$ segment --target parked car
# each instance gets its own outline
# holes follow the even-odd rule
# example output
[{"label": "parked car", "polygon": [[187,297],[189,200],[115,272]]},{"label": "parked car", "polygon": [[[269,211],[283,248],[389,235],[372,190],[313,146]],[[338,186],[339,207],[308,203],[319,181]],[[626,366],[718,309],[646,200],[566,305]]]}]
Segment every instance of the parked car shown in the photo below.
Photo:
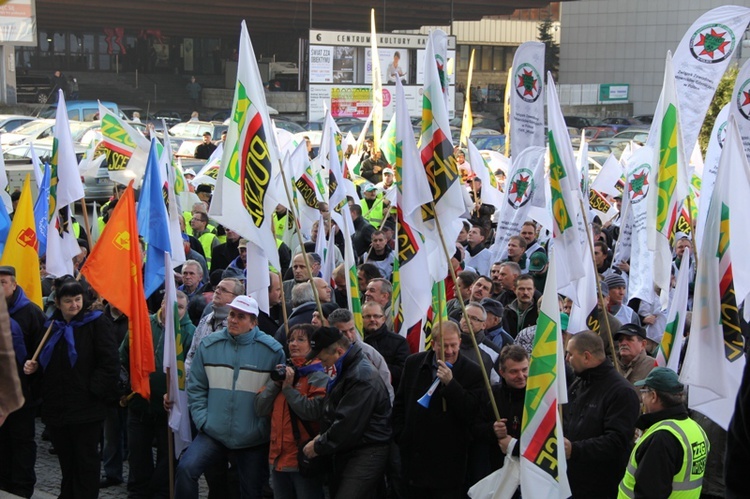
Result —
[{"label": "parked car", "polygon": [[653,117],[652,113],[647,115],[638,115],[633,117],[633,119],[637,120],[644,124],[650,125],[653,121]]},{"label": "parked car", "polygon": [[13,131],[20,126],[31,121],[37,119],[31,116],[17,115],[0,115],[0,132],[4,133],[8,133]]},{"label": "parked car", "polygon": [[293,134],[306,131],[305,129],[297,123],[290,121],[278,119],[274,119],[274,125],[279,129],[285,130]]},{"label": "parked car", "polygon": [[644,124],[641,122],[633,118],[621,117],[611,117],[601,120],[605,125],[613,129],[616,133],[627,129],[633,126],[638,126]]},{"label": "parked car", "polygon": [[491,135],[470,136],[470,140],[474,143],[478,150],[491,150],[498,151],[502,153],[505,151],[506,140],[506,136],[500,133]]},{"label": "parked car", "polygon": [[228,129],[228,126],[224,124],[211,122],[193,121],[187,121],[189,122],[180,123],[174,126],[169,129],[169,134],[177,138],[190,139],[201,139],[204,133],[207,132],[211,133],[211,140],[214,141],[220,140],[222,132]]},{"label": "parked car", "polygon": [[16,79],[16,93],[18,102],[32,102],[40,104],[47,103],[52,92],[52,85],[49,77],[43,76],[34,76],[17,74]]},{"label": "parked car", "polygon": [[600,139],[613,137],[615,133],[611,128],[599,126],[593,127],[585,127],[583,130],[582,135],[585,135],[586,142],[596,139]]},{"label": "parked car", "polygon": [[[93,100],[67,101],[66,106],[69,120],[84,121],[93,121],[99,119],[99,101]],[[111,111],[119,117],[125,120],[130,119],[121,111],[116,103],[105,101],[100,102],[106,108]],[[45,111],[39,115],[43,118],[55,118],[57,108],[57,104],[53,104]]]},{"label": "parked car", "polygon": [[632,127],[624,131],[615,134],[612,138],[616,140],[624,140],[628,141],[633,140],[644,143],[646,142],[650,129],[648,126],[642,126],[640,127]]},{"label": "parked car", "polygon": [[580,129],[587,127],[596,126],[601,126],[601,120],[597,118],[588,117],[572,116],[565,116],[564,118],[565,122],[568,127],[574,127]]}]

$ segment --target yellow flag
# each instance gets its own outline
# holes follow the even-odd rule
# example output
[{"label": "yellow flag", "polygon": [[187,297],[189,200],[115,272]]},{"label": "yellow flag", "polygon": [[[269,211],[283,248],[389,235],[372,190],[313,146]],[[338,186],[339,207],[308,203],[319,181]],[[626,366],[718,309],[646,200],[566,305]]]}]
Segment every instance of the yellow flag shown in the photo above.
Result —
[{"label": "yellow flag", "polygon": [[4,266],[13,266],[16,270],[16,282],[24,291],[28,299],[41,307],[42,301],[41,279],[40,275],[38,253],[38,244],[30,183],[30,175],[27,173],[17,208],[12,223],[0,264]]},{"label": "yellow flag", "polygon": [[469,65],[467,80],[465,102],[462,124],[460,135],[460,144],[462,147],[466,147],[473,127],[473,117],[470,102],[471,88],[474,60],[475,50],[472,49]]}]

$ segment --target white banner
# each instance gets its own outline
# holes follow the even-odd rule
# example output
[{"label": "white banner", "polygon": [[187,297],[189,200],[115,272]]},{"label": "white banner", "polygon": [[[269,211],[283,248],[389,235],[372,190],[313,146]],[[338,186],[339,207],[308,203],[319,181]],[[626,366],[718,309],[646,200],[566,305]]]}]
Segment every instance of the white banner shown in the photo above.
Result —
[{"label": "white banner", "polygon": [[543,82],[544,82],[545,45],[540,42],[525,42],[516,51],[513,62],[513,73],[510,106],[510,127],[511,155],[518,155],[529,146],[539,146],[543,147],[545,143]]}]

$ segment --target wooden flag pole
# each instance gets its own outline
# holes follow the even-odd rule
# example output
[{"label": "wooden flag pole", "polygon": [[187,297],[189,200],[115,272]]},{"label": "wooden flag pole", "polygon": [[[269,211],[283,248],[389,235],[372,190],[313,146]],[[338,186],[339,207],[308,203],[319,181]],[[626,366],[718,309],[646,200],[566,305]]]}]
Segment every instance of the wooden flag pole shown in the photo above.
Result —
[{"label": "wooden flag pole", "polygon": [[84,222],[85,231],[86,231],[87,240],[89,247],[89,254],[93,248],[93,244],[91,234],[91,228],[87,211],[87,206],[85,200],[85,198],[81,198],[82,214]]},{"label": "wooden flag pole", "polygon": [[281,293],[281,303],[283,323],[284,323],[286,336],[288,342],[289,336],[289,331],[288,318],[285,293],[283,287],[283,278],[281,274],[280,270],[278,270],[277,275],[279,276]]},{"label": "wooden flag pole", "polygon": [[[174,499],[174,486],[175,478],[174,463],[175,459],[174,450],[174,434],[168,422],[166,430],[168,438],[168,455],[169,477],[169,498]],[[166,389],[166,396],[167,400],[170,400],[170,381],[171,367],[166,367],[166,376],[167,380]]]},{"label": "wooden flag pole", "polygon": [[36,350],[33,356],[30,360],[33,362],[37,362],[38,357],[40,354],[43,347],[47,341],[51,332],[54,322],[53,320],[47,329]]}]

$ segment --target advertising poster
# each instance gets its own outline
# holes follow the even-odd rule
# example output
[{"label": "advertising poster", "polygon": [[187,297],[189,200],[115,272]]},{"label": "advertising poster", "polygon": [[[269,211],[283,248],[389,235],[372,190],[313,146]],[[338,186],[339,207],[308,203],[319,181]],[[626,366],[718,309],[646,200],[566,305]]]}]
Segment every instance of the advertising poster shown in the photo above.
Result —
[{"label": "advertising poster", "polygon": [[309,79],[310,83],[333,83],[333,55],[334,49],[330,46],[323,46],[311,45],[309,51],[309,70],[310,68]]},{"label": "advertising poster", "polygon": [[[397,77],[401,79],[402,84],[408,84],[409,56],[409,51],[405,49],[378,48],[380,60],[381,73],[381,80],[384,85],[395,85]],[[368,47],[365,51],[365,83],[372,83],[372,50]]]},{"label": "advertising poster", "polygon": [[355,62],[356,51],[355,47],[341,46],[334,47],[333,72],[333,82],[337,84],[353,84],[355,81]]}]

